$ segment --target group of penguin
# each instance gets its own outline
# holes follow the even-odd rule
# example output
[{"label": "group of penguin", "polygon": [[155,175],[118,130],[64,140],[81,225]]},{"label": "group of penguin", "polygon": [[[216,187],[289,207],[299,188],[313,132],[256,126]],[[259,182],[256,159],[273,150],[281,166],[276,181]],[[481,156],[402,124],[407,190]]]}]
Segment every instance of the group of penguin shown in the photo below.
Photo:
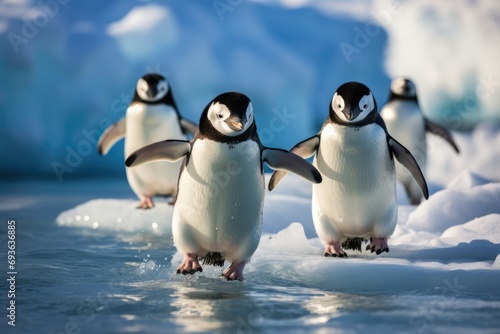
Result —
[{"label": "group of penguin", "polygon": [[[202,271],[201,264],[223,266],[226,259],[231,263],[221,274],[228,280],[243,280],[243,270],[257,248],[261,236],[265,186],[263,163],[267,163],[274,171],[267,187],[272,191],[289,171],[313,183],[312,200],[312,218],[317,235],[325,246],[324,256],[347,257],[346,249],[361,250],[362,242],[369,241],[366,249],[377,254],[389,251],[387,241],[394,231],[397,221],[396,181],[402,182],[412,204],[418,204],[422,196],[428,198],[428,189],[422,170],[426,163],[426,131],[439,135],[459,151],[448,130],[427,120],[420,111],[414,84],[409,79],[397,78],[391,84],[391,96],[379,114],[375,99],[369,88],[359,82],[349,82],[342,85],[335,91],[329,105],[329,112],[319,132],[294,146],[290,151],[263,146],[259,139],[252,104],[248,97],[238,92],[223,92],[208,103],[201,114],[199,126],[181,116],[175,103],[169,83],[159,74],[149,73],[138,80],[134,96],[125,117],[105,130],[98,142],[98,153],[105,155],[118,140],[125,138],[125,161],[127,178],[131,187],[140,199],[139,209],[153,208],[153,196],[171,196],[173,206],[172,229],[174,244],[183,255],[183,260],[176,273],[191,274]],[[313,164],[305,160],[314,155]]]}]

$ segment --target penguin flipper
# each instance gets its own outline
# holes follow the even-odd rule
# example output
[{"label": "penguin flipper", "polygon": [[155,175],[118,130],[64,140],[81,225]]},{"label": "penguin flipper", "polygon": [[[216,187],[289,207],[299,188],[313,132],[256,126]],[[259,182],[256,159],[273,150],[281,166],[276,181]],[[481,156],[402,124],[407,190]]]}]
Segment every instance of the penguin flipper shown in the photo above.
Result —
[{"label": "penguin flipper", "polygon": [[193,136],[198,130],[198,125],[195,123],[187,119],[183,118],[180,119],[180,124],[182,129],[184,133],[188,132],[192,134]]},{"label": "penguin flipper", "polygon": [[425,128],[427,132],[434,134],[441,137],[449,143],[457,153],[460,153],[458,147],[454,141],[449,130],[437,124],[432,122],[427,119],[425,119]]},{"label": "penguin flipper", "polygon": [[[320,183],[322,179],[321,175],[317,169],[311,164],[302,158],[295,154],[285,150],[265,148],[262,153],[262,159],[272,168],[276,170],[284,170],[292,172],[304,178],[313,183]],[[271,180],[269,184],[269,190],[272,191],[277,184]]]},{"label": "penguin flipper", "polygon": [[134,167],[146,163],[159,160],[164,160],[172,162],[178,161],[191,151],[191,146],[189,141],[179,140],[165,140],[148,145],[134,152],[126,158],[125,165],[128,167]]},{"label": "penguin flipper", "polygon": [[[315,135],[295,145],[290,151],[291,152],[305,159],[311,157],[316,151],[319,145],[320,140],[318,135]],[[278,170],[273,172],[269,184],[269,190],[274,189],[282,179],[289,173],[285,170]]]},{"label": "penguin flipper", "polygon": [[123,118],[118,121],[107,128],[99,138],[97,146],[99,154],[106,155],[113,145],[125,136],[126,124],[125,118]]},{"label": "penguin flipper", "polygon": [[428,186],[425,179],[417,162],[413,156],[408,149],[407,149],[393,138],[389,136],[388,143],[390,150],[401,164],[410,171],[413,177],[419,186],[426,200],[429,196]]}]

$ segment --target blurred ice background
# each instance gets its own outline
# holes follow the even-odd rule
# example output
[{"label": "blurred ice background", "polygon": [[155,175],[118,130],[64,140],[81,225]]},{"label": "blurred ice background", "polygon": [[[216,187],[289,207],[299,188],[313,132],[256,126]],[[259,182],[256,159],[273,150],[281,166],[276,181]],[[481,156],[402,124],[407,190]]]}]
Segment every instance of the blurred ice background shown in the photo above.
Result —
[{"label": "blurred ice background", "polygon": [[[354,80],[363,82],[372,89],[380,107],[387,100],[390,78],[404,74],[415,81],[422,106],[428,117],[457,131],[469,131],[480,122],[498,123],[500,116],[500,65],[500,4],[496,1],[433,1],[429,0],[409,1],[247,0],[181,1],[129,1],[1,0],[0,8],[0,153],[3,158],[0,171],[2,177],[47,177],[56,180],[85,176],[124,177],[123,144],[116,146],[107,158],[99,157],[94,146],[98,136],[109,123],[122,117],[130,99],[137,79],[146,72],[155,71],[167,76],[182,114],[196,121],[207,102],[220,92],[234,90],[244,92],[252,99],[260,134],[265,145],[286,148],[317,131],[325,117],[332,93],[343,82]],[[281,116],[284,127],[271,129],[271,119]]]}]

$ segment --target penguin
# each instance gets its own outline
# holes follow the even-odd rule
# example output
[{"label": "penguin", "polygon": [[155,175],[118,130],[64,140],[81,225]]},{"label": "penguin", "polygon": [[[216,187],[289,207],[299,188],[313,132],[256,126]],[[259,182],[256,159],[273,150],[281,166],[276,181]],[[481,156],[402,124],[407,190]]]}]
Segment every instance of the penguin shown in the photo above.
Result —
[{"label": "penguin", "polygon": [[[370,89],[359,82],[348,82],[338,87],[331,100],[328,115],[319,133],[299,143],[290,151],[304,158],[314,155],[313,164],[321,173],[323,182],[313,185],[312,198],[312,216],[316,233],[325,246],[324,256],[347,257],[344,249],[354,249],[360,251],[363,240],[371,240],[366,249],[376,253],[389,252],[387,241],[394,231],[397,221],[396,175],[394,157],[408,169],[417,182],[426,198],[428,198],[428,190],[426,182],[418,164],[410,152],[389,134],[383,120],[378,113],[376,101]],[[269,188],[273,189],[287,173],[283,171],[275,171],[270,179]]]},{"label": "penguin", "polygon": [[174,245],[183,255],[183,261],[176,273],[192,274],[203,269],[199,263],[223,266],[226,259],[232,263],[221,273],[227,280],[243,280],[243,270],[260,243],[265,186],[263,167],[265,161],[272,169],[283,169],[297,174],[314,183],[321,182],[321,176],[317,169],[304,159],[285,150],[265,147],[260,143],[251,101],[246,95],[236,92],[227,92],[219,95],[209,102],[202,112],[199,124],[199,130],[191,141],[167,140],[141,148],[126,159],[126,166],[133,167],[148,162],[158,160],[176,161],[184,159],[179,177],[177,200],[174,207],[172,229]]},{"label": "penguin", "polygon": [[[113,145],[124,137],[125,141],[125,157],[142,147],[167,138],[186,140],[188,133],[194,134],[197,130],[197,125],[181,116],[175,103],[169,83],[163,76],[155,73],[150,73],[145,75],[138,80],[133,98],[126,111],[126,116],[105,130],[98,141],[98,152],[102,155],[106,155]],[[153,196],[172,196],[171,205],[175,202],[178,175],[181,163],[174,164],[163,162],[157,162],[134,169],[126,169],[127,178],[130,186],[140,200],[138,208],[147,209],[154,207]]]},{"label": "penguin", "polygon": [[[441,137],[448,142],[457,153],[459,153],[459,149],[448,130],[441,126],[430,121],[422,114],[417,97],[416,88],[413,82],[406,78],[401,77],[394,79],[391,83],[391,91],[388,102],[383,107],[380,113],[388,129],[389,133],[410,151],[415,158],[424,174],[426,173],[427,151],[426,132],[432,133]],[[396,164],[397,178],[403,185],[412,205],[418,205],[421,201],[421,195],[419,187],[413,179],[409,172],[399,164]]]}]

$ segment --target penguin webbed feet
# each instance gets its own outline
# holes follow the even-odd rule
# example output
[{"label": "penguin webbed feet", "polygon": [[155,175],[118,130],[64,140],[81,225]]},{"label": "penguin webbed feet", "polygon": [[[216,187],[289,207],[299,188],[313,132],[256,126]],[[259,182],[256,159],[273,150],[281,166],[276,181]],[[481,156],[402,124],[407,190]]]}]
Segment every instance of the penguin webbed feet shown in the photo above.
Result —
[{"label": "penguin webbed feet", "polygon": [[366,251],[370,250],[372,254],[374,252],[378,255],[384,252],[389,252],[389,248],[387,243],[387,239],[386,237],[382,237],[374,238],[376,237],[372,237],[370,238],[370,242],[366,247]]},{"label": "penguin webbed feet", "polygon": [[198,261],[198,255],[196,254],[190,253],[186,253],[184,256],[183,261],[176,271],[177,274],[181,274],[185,275],[190,274],[192,275],[197,272],[201,272],[203,271],[201,266]]},{"label": "penguin webbed feet", "polygon": [[236,280],[243,281],[243,270],[246,264],[244,260],[240,262],[232,262],[230,266],[223,272],[221,276],[225,277],[228,281],[232,281]]},{"label": "penguin webbed feet", "polygon": [[324,255],[326,257],[341,257],[339,258],[346,257],[347,259],[348,255],[342,250],[341,245],[339,242],[334,242],[330,244],[327,244],[325,248]]},{"label": "penguin webbed feet", "polygon": [[141,198],[141,202],[140,203],[138,207],[137,205],[137,209],[143,209],[145,210],[150,209],[154,207],[154,203],[152,199],[153,198],[149,196],[145,196]]}]

